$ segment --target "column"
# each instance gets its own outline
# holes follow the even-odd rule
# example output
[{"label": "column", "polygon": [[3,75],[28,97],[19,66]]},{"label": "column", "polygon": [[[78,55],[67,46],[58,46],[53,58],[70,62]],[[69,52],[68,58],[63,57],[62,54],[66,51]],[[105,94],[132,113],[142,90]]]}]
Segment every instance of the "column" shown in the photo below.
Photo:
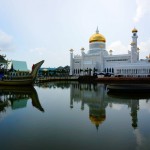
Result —
[{"label": "column", "polygon": [[70,49],[70,73],[68,74],[73,75],[73,49]]}]

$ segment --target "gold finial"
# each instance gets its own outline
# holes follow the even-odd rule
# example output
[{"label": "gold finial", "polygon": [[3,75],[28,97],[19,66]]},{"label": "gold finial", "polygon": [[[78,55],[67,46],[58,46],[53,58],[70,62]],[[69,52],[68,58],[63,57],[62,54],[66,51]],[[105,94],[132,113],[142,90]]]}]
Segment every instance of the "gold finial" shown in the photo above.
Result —
[{"label": "gold finial", "polygon": [[110,49],[109,52],[111,56],[113,51],[113,50]]},{"label": "gold finial", "polygon": [[132,33],[137,32],[139,31],[134,27],[134,30],[133,28]]},{"label": "gold finial", "polygon": [[73,52],[75,50],[71,49],[70,48],[70,52]]},{"label": "gold finial", "polygon": [[85,50],[83,46],[81,49],[83,52]]}]

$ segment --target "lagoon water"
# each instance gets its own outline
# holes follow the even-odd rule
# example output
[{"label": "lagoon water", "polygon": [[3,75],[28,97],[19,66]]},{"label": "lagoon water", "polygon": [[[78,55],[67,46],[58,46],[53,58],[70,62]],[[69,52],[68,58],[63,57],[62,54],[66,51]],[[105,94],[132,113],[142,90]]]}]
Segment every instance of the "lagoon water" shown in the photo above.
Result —
[{"label": "lagoon water", "polygon": [[150,93],[129,93],[121,94],[119,93],[115,94],[107,93],[106,85],[102,84],[80,84],[77,82],[52,82],[39,85],[36,85],[34,91],[30,90],[25,93],[18,93],[11,90],[1,90],[0,101],[9,103],[0,106],[0,150],[51,150],[94,150],[146,150],[150,149]]}]

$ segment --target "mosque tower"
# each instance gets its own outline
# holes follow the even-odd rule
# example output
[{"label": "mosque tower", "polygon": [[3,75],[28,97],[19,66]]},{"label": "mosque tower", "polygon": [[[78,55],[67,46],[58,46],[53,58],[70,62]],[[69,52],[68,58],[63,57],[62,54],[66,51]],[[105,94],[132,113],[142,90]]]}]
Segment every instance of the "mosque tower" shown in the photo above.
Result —
[{"label": "mosque tower", "polygon": [[131,50],[131,63],[136,63],[139,59],[139,48],[137,46],[137,37],[138,39],[137,33],[138,31],[135,27],[132,31],[133,36],[132,34]]}]

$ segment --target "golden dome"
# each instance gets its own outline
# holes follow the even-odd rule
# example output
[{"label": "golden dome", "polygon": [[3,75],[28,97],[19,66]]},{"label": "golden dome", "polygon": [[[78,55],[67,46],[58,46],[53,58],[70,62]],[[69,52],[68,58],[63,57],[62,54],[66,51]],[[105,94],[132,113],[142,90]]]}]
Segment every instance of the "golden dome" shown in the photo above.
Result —
[{"label": "golden dome", "polygon": [[99,125],[106,119],[105,116],[101,116],[97,117],[97,116],[90,115],[89,117],[92,123],[96,125]]},{"label": "golden dome", "polygon": [[103,35],[99,33],[98,29],[97,27],[96,33],[91,36],[89,40],[90,43],[95,42],[106,42],[106,40],[104,36]]},{"label": "golden dome", "polygon": [[138,31],[135,27],[132,31],[132,34],[134,32],[138,32]]}]

